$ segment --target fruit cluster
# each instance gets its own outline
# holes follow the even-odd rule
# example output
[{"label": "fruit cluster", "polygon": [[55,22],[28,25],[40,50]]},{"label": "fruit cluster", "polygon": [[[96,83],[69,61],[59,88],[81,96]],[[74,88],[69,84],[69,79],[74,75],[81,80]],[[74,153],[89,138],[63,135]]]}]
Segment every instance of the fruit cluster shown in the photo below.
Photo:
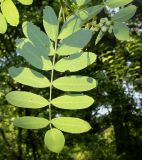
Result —
[{"label": "fruit cluster", "polygon": [[103,32],[107,32],[112,33],[112,30],[113,26],[111,25],[113,25],[112,21],[111,21],[107,18],[101,18],[99,23],[97,25],[97,22],[95,21],[92,22],[92,25],[91,29],[95,32],[97,32],[101,30]]}]

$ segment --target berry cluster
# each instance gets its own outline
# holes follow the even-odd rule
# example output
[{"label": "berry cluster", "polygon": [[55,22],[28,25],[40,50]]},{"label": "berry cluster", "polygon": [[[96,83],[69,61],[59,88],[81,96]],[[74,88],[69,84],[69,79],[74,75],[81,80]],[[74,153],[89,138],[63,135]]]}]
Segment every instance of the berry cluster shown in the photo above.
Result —
[{"label": "berry cluster", "polygon": [[92,27],[91,28],[94,32],[98,32],[100,30],[103,32],[107,32],[112,33],[112,28],[113,28],[112,24],[113,25],[112,21],[111,21],[107,18],[101,18],[99,23],[97,25],[97,22],[95,21],[92,22]]}]

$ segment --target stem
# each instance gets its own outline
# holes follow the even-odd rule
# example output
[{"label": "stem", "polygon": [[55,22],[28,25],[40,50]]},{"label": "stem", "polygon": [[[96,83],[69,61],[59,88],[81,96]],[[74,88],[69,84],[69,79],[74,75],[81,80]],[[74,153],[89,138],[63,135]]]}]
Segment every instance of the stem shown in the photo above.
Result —
[{"label": "stem", "polygon": [[[51,78],[50,83],[51,81],[50,90],[49,105],[49,121],[51,121],[52,117],[51,112],[51,108],[52,94],[53,85],[52,85],[54,77],[54,68],[56,57],[56,53],[58,41],[58,38],[57,40],[56,38],[54,47],[55,51],[52,61],[52,67],[51,74]],[[58,21],[58,28],[59,30],[59,25],[60,21],[59,23],[62,11],[62,5],[59,12]],[[50,124],[50,128],[52,128],[51,123]]]},{"label": "stem", "polygon": [[63,22],[65,23],[66,20],[64,8],[62,8],[62,10]]}]

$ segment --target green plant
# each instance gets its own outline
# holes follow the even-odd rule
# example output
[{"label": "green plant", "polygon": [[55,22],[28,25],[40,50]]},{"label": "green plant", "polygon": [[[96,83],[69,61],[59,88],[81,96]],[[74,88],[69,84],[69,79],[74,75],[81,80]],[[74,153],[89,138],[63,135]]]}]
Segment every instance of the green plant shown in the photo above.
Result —
[{"label": "green plant", "polygon": [[[131,17],[133,17],[136,12],[136,6],[132,5],[130,5],[126,7],[121,9],[116,13],[115,14],[111,14],[110,20],[107,18],[103,18],[101,19],[99,24],[95,24],[94,31],[99,31],[98,36],[97,36],[95,44],[97,44],[102,38],[105,34],[106,32],[113,33],[117,39],[122,41],[129,40],[130,40],[130,31],[126,23]],[[130,0],[128,1],[118,1],[118,4],[111,0],[108,0],[105,4],[111,8],[118,7],[128,4],[129,1],[130,3]]]},{"label": "green plant", "polygon": [[[70,16],[64,24],[59,33],[59,24],[61,16],[62,10],[62,6],[61,8],[58,19],[53,9],[48,6],[44,8],[43,15],[43,23],[45,30],[47,34],[43,32],[36,26],[32,22],[27,22],[23,23],[23,32],[26,38],[18,39],[17,42],[17,52],[29,62],[33,66],[38,69],[46,71],[51,71],[50,81],[42,74],[32,69],[25,67],[18,67],[20,68],[12,67],[9,69],[9,73],[14,80],[22,84],[37,88],[43,88],[50,87],[49,100],[46,99],[39,95],[33,93],[22,91],[13,91],[7,94],[6,98],[8,102],[18,107],[36,109],[45,107],[49,105],[49,119],[38,117],[26,116],[15,119],[13,123],[14,125],[22,128],[31,129],[40,129],[48,126],[48,124],[50,128],[45,134],[44,141],[49,150],[58,153],[61,151],[64,145],[65,141],[64,134],[60,131],[71,133],[81,133],[86,132],[92,128],[89,123],[81,119],[73,117],[58,117],[52,118],[51,105],[63,109],[68,109],[70,110],[87,108],[93,104],[94,100],[93,98],[83,94],[82,92],[90,90],[96,87],[96,80],[90,77],[77,75],[65,76],[54,80],[54,75],[55,71],[62,73],[66,71],[75,72],[85,68],[95,62],[96,58],[95,54],[91,52],[86,52],[82,50],[88,43],[91,39],[93,35],[93,31],[89,29],[83,29],[82,26],[100,12],[104,7],[104,5],[96,5],[98,6],[93,6],[86,9],[80,10],[76,14]],[[52,93],[53,87],[62,91],[65,91],[65,94],[58,97],[54,98]],[[131,12],[129,17],[132,15]],[[107,1],[107,3],[111,1]]]},{"label": "green plant", "polygon": [[[35,67],[42,70],[51,70],[51,77],[50,81],[43,75],[36,71],[32,69],[24,67],[20,67],[18,68],[12,67],[9,69],[9,73],[15,81],[27,85],[38,88],[50,87],[50,96],[48,100],[38,95],[29,92],[21,91],[13,91],[9,93],[6,97],[9,102],[14,105],[19,107],[26,108],[31,108],[35,109],[44,107],[48,105],[49,107],[49,119],[38,117],[33,117],[27,116],[18,118],[13,121],[14,125],[20,127],[28,129],[39,129],[50,125],[50,129],[46,132],[44,140],[46,145],[51,151],[59,153],[63,147],[65,140],[63,135],[60,130],[71,133],[80,133],[85,132],[91,129],[91,126],[85,121],[78,118],[68,117],[60,117],[52,119],[51,110],[51,105],[64,109],[81,109],[86,108],[93,104],[94,101],[93,98],[78,92],[88,91],[96,87],[96,82],[92,77],[74,75],[70,76],[61,77],[55,80],[54,79],[54,71],[63,72],[67,70],[71,72],[75,72],[84,68],[92,64],[96,60],[96,56],[94,53],[81,51],[81,49],[85,47],[90,40],[92,36],[92,31],[87,29],[80,29],[76,32],[73,33],[61,42],[57,40],[58,34],[59,23],[55,14],[51,7],[47,6],[44,10],[43,22],[47,35],[43,32],[36,26],[29,22],[25,22],[23,25],[23,31],[26,37],[22,39],[17,40],[17,52],[21,54],[27,61]],[[53,87],[68,92],[61,96],[53,99],[52,90]],[[61,59],[58,62],[57,59]]]},{"label": "green plant", "polygon": [[[0,33],[3,34],[6,32],[7,28],[7,23],[8,23],[12,26],[17,26],[19,23],[19,13],[15,5],[12,0],[0,0],[1,12],[3,13],[0,13]],[[33,0],[17,0],[24,5],[28,5],[32,4]]]}]

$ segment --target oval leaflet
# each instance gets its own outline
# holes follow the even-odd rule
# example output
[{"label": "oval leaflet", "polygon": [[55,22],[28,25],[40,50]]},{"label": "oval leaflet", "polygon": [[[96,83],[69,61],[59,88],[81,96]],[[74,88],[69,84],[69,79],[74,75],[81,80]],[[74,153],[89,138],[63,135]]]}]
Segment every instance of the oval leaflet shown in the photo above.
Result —
[{"label": "oval leaflet", "polygon": [[45,76],[38,72],[34,70],[29,68],[23,67],[15,68],[17,67],[13,67],[9,68],[9,73],[10,75],[15,81],[25,85],[32,86],[30,87],[43,88],[48,87],[50,86],[50,82],[49,81]]},{"label": "oval leaflet", "polygon": [[48,105],[49,103],[46,99],[41,96],[38,95],[33,93],[22,91],[13,91],[9,93],[6,96],[7,101],[13,105],[18,107],[25,108],[31,108],[33,109],[42,108]]},{"label": "oval leaflet", "polygon": [[96,80],[90,77],[84,76],[65,76],[67,77],[62,77],[57,79],[54,81],[53,82],[53,86],[58,89],[65,91],[69,91],[78,92],[87,91],[92,89],[96,87],[97,84],[95,83],[97,83]]},{"label": "oval leaflet", "polygon": [[51,103],[55,106],[62,109],[67,109],[71,110],[82,109],[88,108],[90,106],[94,103],[94,99],[93,98],[86,95],[76,94],[69,94],[71,95],[66,95],[60,96],[52,100]]},{"label": "oval leaflet", "polygon": [[82,53],[74,54],[68,57],[63,58],[56,63],[55,66],[55,70],[61,72],[69,71],[71,72],[75,72],[85,68],[90,65],[94,62],[96,61],[96,55],[94,53],[90,52],[84,52]]},{"label": "oval leaflet", "polygon": [[40,129],[46,127],[49,123],[49,121],[47,119],[39,117],[27,116],[23,116],[25,117],[20,117],[15,119],[13,122],[14,125],[21,128],[30,129]]},{"label": "oval leaflet", "polygon": [[7,23],[5,18],[0,12],[0,33],[3,34],[6,32],[7,28]]},{"label": "oval leaflet", "polygon": [[61,152],[61,151],[63,148],[65,143],[65,139],[63,133],[59,130],[55,128],[51,128],[53,129],[48,130],[45,135],[44,140],[44,142],[48,149],[53,152],[57,153]]},{"label": "oval leaflet", "polygon": [[58,117],[60,118],[55,118],[51,120],[51,123],[57,128],[65,132],[72,133],[81,133],[89,131],[91,128],[90,124],[87,122],[81,119],[72,117]]},{"label": "oval leaflet", "polygon": [[12,0],[5,0],[1,2],[1,8],[2,12],[8,23],[12,26],[17,26],[19,23],[19,13],[15,5]]}]

